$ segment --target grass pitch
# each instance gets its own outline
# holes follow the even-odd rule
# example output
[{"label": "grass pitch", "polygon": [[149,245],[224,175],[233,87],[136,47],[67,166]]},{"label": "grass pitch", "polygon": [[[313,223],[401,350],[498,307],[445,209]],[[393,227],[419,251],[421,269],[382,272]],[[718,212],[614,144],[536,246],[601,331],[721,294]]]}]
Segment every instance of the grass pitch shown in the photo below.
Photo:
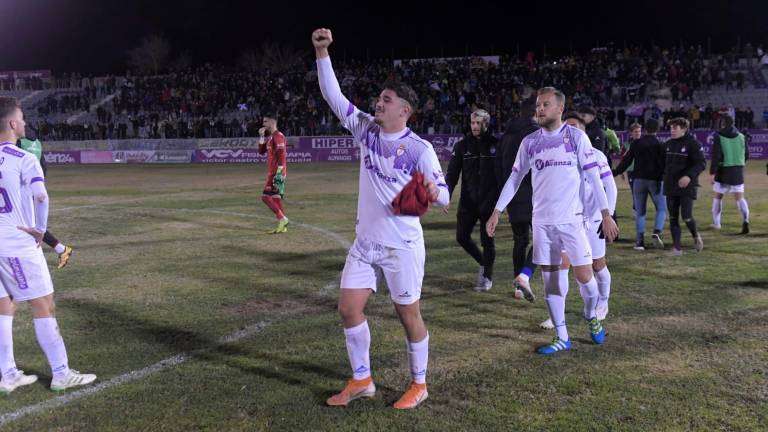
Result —
[{"label": "grass pitch", "polygon": [[[59,397],[49,392],[50,371],[36,342],[28,306],[22,305],[15,321],[15,349],[18,366],[41,380],[0,399],[0,427],[3,431],[54,430],[293,430],[490,430],[767,430],[768,422],[768,184],[763,161],[749,162],[747,195],[751,209],[752,235],[739,237],[740,217],[732,198],[726,198],[722,232],[710,231],[711,187],[703,187],[694,211],[705,241],[705,252],[694,254],[690,237],[684,236],[685,256],[673,259],[656,250],[632,251],[634,228],[626,183],[618,178],[621,240],[608,249],[613,288],[605,346],[591,345],[586,325],[577,317],[582,305],[572,276],[567,318],[575,349],[547,359],[533,353],[535,347],[549,341],[553,335],[536,327],[546,316],[538,273],[533,279],[537,302],[514,301],[511,294],[511,231],[506,223],[499,226],[494,287],[489,293],[472,292],[477,266],[454,241],[456,194],[449,214],[432,210],[422,219],[428,251],[422,305],[430,335],[429,399],[414,412],[397,412],[391,406],[409,383],[404,335],[383,286],[367,308],[372,332],[371,365],[379,390],[373,400],[355,401],[346,410],[326,407],[323,400],[342,387],[350,374],[340,321],[335,310],[339,277],[349,243],[354,239],[358,168],[356,164],[292,165],[285,208],[293,222],[286,235],[266,235],[276,222],[260,198],[264,166],[52,166],[48,182],[53,205],[49,226],[53,233],[76,250],[68,268],[53,270],[59,321],[73,368],[98,374],[100,387]],[[45,250],[50,264],[55,264],[55,253]]]}]

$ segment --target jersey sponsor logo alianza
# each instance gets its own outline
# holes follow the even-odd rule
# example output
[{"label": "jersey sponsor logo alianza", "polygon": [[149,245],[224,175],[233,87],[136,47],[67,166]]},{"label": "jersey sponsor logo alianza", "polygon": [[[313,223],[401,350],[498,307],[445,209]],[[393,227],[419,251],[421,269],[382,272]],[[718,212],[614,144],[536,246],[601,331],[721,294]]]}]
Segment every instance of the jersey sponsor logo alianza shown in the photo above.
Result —
[{"label": "jersey sponsor logo alianza", "polygon": [[540,159],[536,159],[535,164],[534,164],[537,170],[541,170],[548,167],[567,166],[572,166],[574,162],[570,161],[566,161],[548,160],[545,161]]}]

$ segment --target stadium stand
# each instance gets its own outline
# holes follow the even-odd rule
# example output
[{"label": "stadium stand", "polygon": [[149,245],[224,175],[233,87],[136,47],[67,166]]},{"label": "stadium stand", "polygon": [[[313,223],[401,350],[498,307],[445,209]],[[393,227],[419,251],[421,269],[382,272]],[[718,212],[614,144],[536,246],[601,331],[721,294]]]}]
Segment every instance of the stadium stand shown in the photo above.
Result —
[{"label": "stadium stand", "polygon": [[[597,107],[604,124],[620,131],[632,122],[655,116],[661,120],[681,115],[691,120],[695,128],[711,128],[724,111],[736,117],[739,128],[761,126],[763,110],[768,109],[767,69],[754,54],[734,53],[706,55],[700,47],[663,49],[656,47],[649,49],[596,48],[588,52],[558,57],[538,55],[478,57],[395,61],[386,58],[371,61],[334,59],[342,88],[359,107],[371,107],[373,101],[366,100],[385,79],[395,76],[411,84],[420,96],[420,105],[410,127],[420,133],[464,133],[467,114],[479,106],[491,112],[490,129],[500,133],[508,119],[518,114],[520,102],[536,88],[550,84],[562,89],[568,96],[569,106],[590,105]],[[48,83],[32,79],[1,82],[1,94],[19,97],[31,121],[43,140],[127,139],[132,138],[210,138],[256,136],[263,111],[278,111],[281,127],[287,135],[326,135],[343,133],[337,122],[319,98],[313,63],[304,62],[304,66],[277,73],[267,68],[253,71],[209,65],[157,75],[86,77],[75,74],[52,78]]]}]

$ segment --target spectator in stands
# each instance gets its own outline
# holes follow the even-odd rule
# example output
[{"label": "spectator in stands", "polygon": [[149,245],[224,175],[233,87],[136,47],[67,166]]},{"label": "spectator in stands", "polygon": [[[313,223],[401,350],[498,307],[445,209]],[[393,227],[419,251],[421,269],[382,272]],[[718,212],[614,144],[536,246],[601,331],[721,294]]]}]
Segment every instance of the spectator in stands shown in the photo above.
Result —
[{"label": "spectator in stands", "polygon": [[[727,77],[731,67],[724,57],[712,56],[705,67],[704,57],[698,48],[663,50],[657,47],[648,50],[632,47],[625,50],[611,48],[559,58],[535,56],[519,59],[514,56],[500,56],[498,63],[475,58],[405,61],[395,67],[390,59],[338,62],[343,89],[359,107],[367,107],[374,84],[388,77],[402,77],[414,83],[416,92],[425,96],[418,102],[421,113],[411,124],[415,132],[462,133],[463,119],[478,106],[486,106],[490,115],[489,130],[498,134],[508,119],[519,115],[521,98],[528,88],[536,88],[556,82],[571,96],[570,105],[590,105],[606,113],[607,126],[623,130],[629,122],[625,107],[633,101],[643,102],[651,90],[670,89],[675,100],[687,101],[690,106],[695,91],[715,85],[739,85],[739,76]],[[65,122],[77,113],[74,124],[90,123],[94,136],[124,136],[199,138],[206,137],[255,136],[253,128],[234,127],[260,117],[265,109],[258,101],[276,101],[276,109],[284,113],[282,125],[288,135],[343,133],[341,127],[325,106],[319,106],[317,91],[312,84],[313,64],[277,73],[268,69],[245,71],[207,65],[158,75],[96,78],[85,77],[75,74],[54,78],[56,86],[66,89],[38,104],[30,113],[38,116],[31,123],[40,125],[43,139],[83,139],[86,135]],[[701,115],[700,126],[687,110],[682,116],[676,103],[665,120],[675,117],[689,117],[695,127],[712,127],[712,112]],[[88,112],[90,104],[101,104],[94,112]],[[115,98],[102,102],[105,97],[113,94]],[[124,133],[120,123],[129,125]],[[749,76],[742,74],[745,86]],[[645,114],[638,121],[642,126]]]}]

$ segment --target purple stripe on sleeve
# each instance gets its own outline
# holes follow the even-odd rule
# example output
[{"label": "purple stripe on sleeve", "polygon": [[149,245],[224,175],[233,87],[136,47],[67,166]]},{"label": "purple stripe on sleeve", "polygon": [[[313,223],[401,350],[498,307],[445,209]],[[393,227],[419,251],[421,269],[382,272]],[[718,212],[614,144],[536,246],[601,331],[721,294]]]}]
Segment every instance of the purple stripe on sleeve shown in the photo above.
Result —
[{"label": "purple stripe on sleeve", "polygon": [[28,286],[27,280],[21,265],[19,258],[7,258],[8,262],[11,267],[13,274],[15,280],[20,290],[27,290]]},{"label": "purple stripe on sleeve", "polygon": [[346,117],[350,116],[354,111],[354,105],[350,102],[347,110]]},{"label": "purple stripe on sleeve", "polygon": [[600,178],[603,178],[608,177],[612,175],[612,173],[611,171],[607,171],[603,173],[600,176]]},{"label": "purple stripe on sleeve", "polygon": [[598,164],[597,162],[593,162],[584,166],[582,169],[585,170],[585,171],[598,166]]},{"label": "purple stripe on sleeve", "polygon": [[44,178],[42,177],[35,177],[31,179],[30,185],[31,183],[40,182],[44,182]]},{"label": "purple stripe on sleeve", "polygon": [[7,146],[2,148],[2,152],[5,153],[18,157],[24,157],[25,153],[12,148],[14,146]]}]

